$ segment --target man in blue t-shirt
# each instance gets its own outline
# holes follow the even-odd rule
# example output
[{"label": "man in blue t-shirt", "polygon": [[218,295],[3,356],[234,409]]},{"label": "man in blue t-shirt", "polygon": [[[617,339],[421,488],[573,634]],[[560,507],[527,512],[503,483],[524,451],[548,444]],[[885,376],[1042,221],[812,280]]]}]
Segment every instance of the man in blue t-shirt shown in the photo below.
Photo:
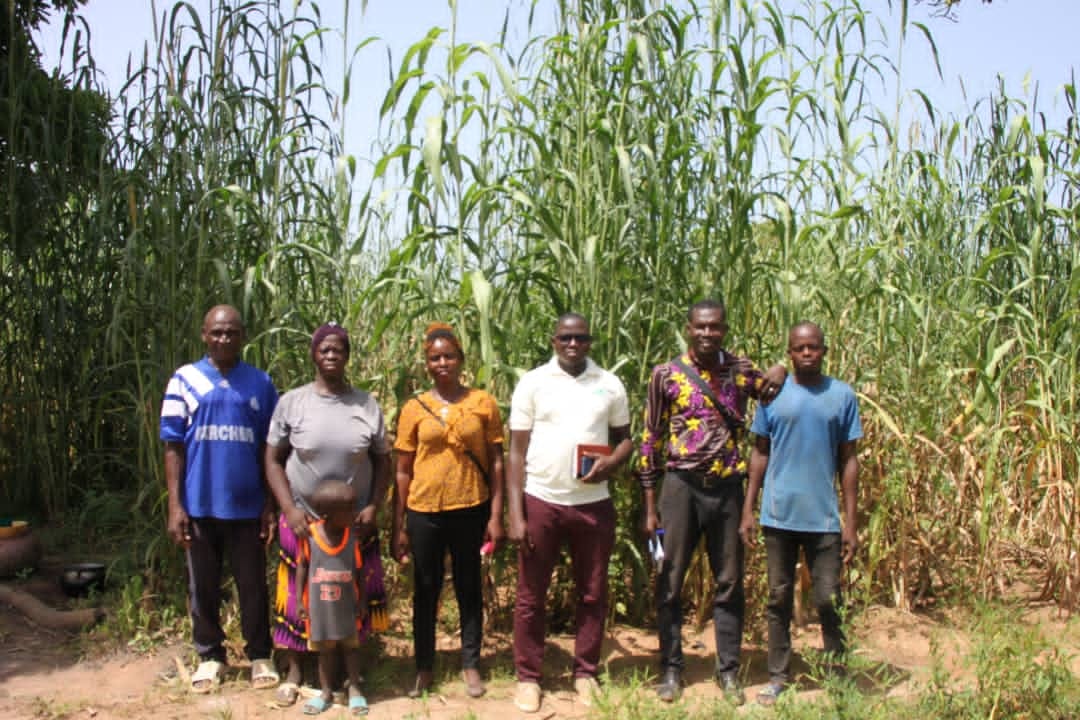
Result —
[{"label": "man in blue t-shirt", "polygon": [[167,534],[186,551],[194,645],[202,661],[190,680],[193,692],[208,692],[219,682],[225,666],[224,632],[220,622],[222,565],[226,556],[236,583],[246,655],[251,661],[252,684],[258,688],[275,687],[279,678],[270,660],[269,602],[265,568],[265,545],[270,541],[274,515],[262,468],[263,447],[278,394],[267,374],[239,360],[246,333],[237,309],[223,305],[212,308],[204,318],[201,336],[207,348],[206,357],[178,369],[168,383],[161,409],[160,436],[165,444],[164,459],[168,498]]},{"label": "man in blue t-shirt", "polygon": [[[772,404],[758,407],[750,431],[756,436],[748,470],[748,485],[739,532],[745,544],[752,545],[755,539],[754,506],[764,483],[760,522],[764,534],[767,558],[769,595],[767,608],[770,682],[758,694],[758,703],[771,706],[788,684],[791,655],[790,626],[793,606],[795,571],[800,546],[804,551],[813,586],[813,599],[821,620],[825,653],[838,660],[846,648],[839,614],[841,564],[852,561],[857,547],[856,513],[858,462],[855,444],[862,435],[857,398],[850,386],[822,373],[822,363],[827,350],[823,330],[815,323],[801,322],[789,331],[788,355],[794,370]],[[843,522],[841,526],[836,486],[838,473],[843,497]]]}]

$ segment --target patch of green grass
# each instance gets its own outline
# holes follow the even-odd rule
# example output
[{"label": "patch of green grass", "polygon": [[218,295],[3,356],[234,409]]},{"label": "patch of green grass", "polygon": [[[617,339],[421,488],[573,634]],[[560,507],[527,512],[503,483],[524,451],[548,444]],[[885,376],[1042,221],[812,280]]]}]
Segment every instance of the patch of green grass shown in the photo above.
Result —
[{"label": "patch of green grass", "polygon": [[952,720],[964,720],[989,717],[1024,718],[1031,720],[1057,720],[1080,717],[1080,685],[1069,669],[1069,657],[1049,638],[1044,637],[1038,627],[1027,625],[1020,618],[1016,608],[1005,605],[981,605],[976,608],[970,627],[973,648],[966,661],[975,679],[960,685],[950,681],[940,668],[936,669],[931,682],[919,699],[917,706],[923,716]]},{"label": "patch of green grass", "polygon": [[[87,642],[105,649],[119,645],[138,652],[147,652],[163,643],[190,632],[190,619],[182,606],[163,598],[151,591],[141,574],[136,574],[128,577],[122,585],[109,590],[100,597],[100,604],[108,610],[104,622],[86,636]],[[229,614],[223,611],[223,618]]]},{"label": "patch of green grass", "polygon": [[62,720],[76,715],[85,709],[86,704],[47,698],[37,697],[30,702],[30,709],[33,717],[42,720]]}]

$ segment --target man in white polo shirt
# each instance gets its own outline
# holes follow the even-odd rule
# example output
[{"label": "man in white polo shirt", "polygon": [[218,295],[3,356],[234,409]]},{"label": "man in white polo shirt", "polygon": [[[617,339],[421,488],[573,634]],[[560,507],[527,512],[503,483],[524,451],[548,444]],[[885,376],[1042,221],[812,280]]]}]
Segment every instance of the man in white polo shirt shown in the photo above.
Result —
[{"label": "man in white polo shirt", "polygon": [[576,630],[573,672],[575,689],[582,703],[589,705],[595,689],[607,606],[607,572],[615,538],[615,511],[606,481],[632,452],[627,396],[622,381],[587,358],[592,339],[586,318],[573,312],[559,317],[551,342],[556,355],[546,364],[524,374],[513,394],[509,421],[510,445],[506,476],[510,539],[519,543],[519,569],[514,624],[514,657],[518,683],[515,705],[524,712],[536,712],[541,704],[540,680],[546,628],[545,598],[563,542],[568,545],[577,597]]}]

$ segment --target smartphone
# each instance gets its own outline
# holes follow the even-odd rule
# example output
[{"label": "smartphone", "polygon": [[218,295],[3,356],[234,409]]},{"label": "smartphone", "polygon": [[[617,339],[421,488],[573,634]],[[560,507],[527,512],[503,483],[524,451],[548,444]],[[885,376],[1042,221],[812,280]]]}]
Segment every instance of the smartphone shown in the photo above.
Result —
[{"label": "smartphone", "polygon": [[648,550],[656,566],[659,567],[665,556],[663,545],[664,531],[662,528],[658,528],[655,532],[653,536],[648,539]]},{"label": "smartphone", "polygon": [[578,471],[578,477],[581,478],[589,474],[594,466],[596,458],[591,456],[583,455],[580,459]]}]

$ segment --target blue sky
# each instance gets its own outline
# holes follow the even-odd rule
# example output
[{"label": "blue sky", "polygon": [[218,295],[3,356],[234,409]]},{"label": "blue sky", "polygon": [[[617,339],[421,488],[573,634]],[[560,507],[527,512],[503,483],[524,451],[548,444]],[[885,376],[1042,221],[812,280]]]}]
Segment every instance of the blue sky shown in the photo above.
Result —
[{"label": "blue sky", "polygon": [[[923,88],[936,102],[961,110],[976,99],[984,97],[996,88],[998,74],[1003,77],[1011,95],[1021,93],[1026,87],[1033,92],[1037,82],[1041,106],[1045,101],[1050,111],[1052,98],[1057,97],[1059,110],[1063,106],[1061,88],[1070,80],[1072,70],[1080,68],[1080,52],[1076,39],[1077,30],[1080,26],[1080,3],[1076,0],[996,0],[988,6],[974,0],[963,0],[956,21],[930,17],[925,7],[914,7],[911,14],[931,27],[941,60],[944,80],[938,78],[925,42],[914,34],[909,39],[910,50],[905,58],[906,86]],[[966,89],[967,102],[961,94]]]},{"label": "blue sky", "polygon": [[[911,5],[911,18],[928,24],[938,45],[944,78],[938,79],[929,46],[919,32],[910,32],[903,60],[903,83],[906,88],[918,87],[927,92],[937,107],[961,116],[972,103],[995,89],[998,75],[1003,76],[1011,96],[1029,93],[1039,86],[1040,107],[1054,115],[1064,112],[1061,89],[1080,62],[1075,35],[1080,23],[1080,0],[996,0],[989,6],[975,0],[963,0],[956,21],[932,17],[925,5]],[[447,0],[369,0],[363,13],[360,0],[351,0],[348,42],[351,47],[368,35],[380,40],[363,51],[354,82],[354,97],[350,104],[349,136],[356,139],[373,133],[377,107],[386,91],[386,47],[392,51],[395,61],[433,26],[448,27],[452,14]],[[91,50],[108,86],[115,90],[122,84],[128,55],[139,56],[152,37],[152,7],[160,14],[172,7],[172,2],[137,0],[91,0],[81,11],[92,31]],[[457,41],[495,41],[509,7],[509,45],[520,48],[524,42],[530,0],[459,0]],[[898,35],[897,0],[865,0],[864,7],[878,11],[894,43]],[[57,62],[60,30],[53,25],[38,37],[47,68]],[[326,25],[341,28],[345,0],[325,0],[320,5]],[[541,0],[538,14],[542,28],[553,3]],[[211,0],[189,0],[197,7],[207,7]],[[778,0],[779,7],[796,5],[795,1]],[[332,59],[342,57],[340,49],[329,54]]]}]

